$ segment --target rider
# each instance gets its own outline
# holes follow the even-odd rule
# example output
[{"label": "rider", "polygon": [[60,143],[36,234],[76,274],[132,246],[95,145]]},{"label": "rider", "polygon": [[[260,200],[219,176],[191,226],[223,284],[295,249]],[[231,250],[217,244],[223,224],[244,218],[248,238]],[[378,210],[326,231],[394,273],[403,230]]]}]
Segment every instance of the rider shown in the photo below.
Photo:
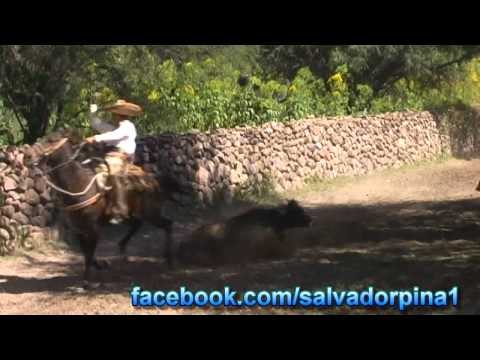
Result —
[{"label": "rider", "polygon": [[104,122],[94,115],[98,112],[98,106],[94,104],[90,105],[91,121],[92,127],[102,134],[86,138],[87,143],[103,142],[115,146],[116,150],[108,153],[105,158],[109,166],[110,170],[112,190],[112,205],[111,209],[112,217],[110,222],[114,224],[119,224],[128,218],[128,202],[126,190],[122,185],[122,177],[126,175],[129,163],[133,163],[136,147],[136,142],[137,132],[134,124],[130,121],[131,117],[140,115],[144,112],[140,106],[119,99],[115,104],[104,109],[112,114],[112,119],[116,127]]}]

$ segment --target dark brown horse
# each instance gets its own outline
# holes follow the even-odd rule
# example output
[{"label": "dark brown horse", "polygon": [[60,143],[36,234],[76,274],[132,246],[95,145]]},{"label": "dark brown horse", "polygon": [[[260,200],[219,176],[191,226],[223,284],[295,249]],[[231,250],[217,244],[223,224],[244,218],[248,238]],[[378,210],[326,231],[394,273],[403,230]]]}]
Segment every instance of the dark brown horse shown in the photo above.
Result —
[{"label": "dark brown horse", "polygon": [[[73,231],[77,235],[85,261],[84,284],[88,288],[92,266],[99,270],[106,266],[95,259],[95,252],[100,236],[100,227],[108,222],[108,193],[101,189],[95,180],[96,172],[92,168],[85,166],[76,158],[80,151],[75,152],[74,147],[79,145],[81,139],[73,132],[64,131],[49,136],[43,141],[31,147],[25,154],[25,161],[28,166],[41,163],[50,180],[50,184],[59,195]],[[165,255],[170,268],[172,264],[172,221],[160,215],[162,206],[167,200],[175,200],[171,195],[175,192],[182,192],[180,186],[173,180],[169,178],[158,179],[145,174],[150,187],[141,192],[129,190],[128,195],[130,212],[129,229],[128,233],[119,243],[121,253],[125,254],[127,244],[140,228],[145,221],[165,231],[167,241]]]}]

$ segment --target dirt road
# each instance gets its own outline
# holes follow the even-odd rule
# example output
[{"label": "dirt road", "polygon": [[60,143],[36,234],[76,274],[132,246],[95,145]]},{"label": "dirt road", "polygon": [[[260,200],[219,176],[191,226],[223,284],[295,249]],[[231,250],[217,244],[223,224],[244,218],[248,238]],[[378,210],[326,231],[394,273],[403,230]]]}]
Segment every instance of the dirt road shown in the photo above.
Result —
[{"label": "dirt road", "polygon": [[[174,271],[168,271],[162,257],[163,235],[148,227],[132,241],[130,262],[126,263],[116,255],[116,244],[121,229],[108,229],[107,239],[100,244],[98,255],[111,261],[111,269],[100,274],[105,285],[100,289],[86,293],[78,290],[82,266],[82,257],[70,248],[51,248],[7,258],[0,258],[0,314],[186,314],[223,313],[219,310],[136,310],[131,307],[128,291],[134,283],[151,290],[169,290],[187,286],[193,290],[222,289],[225,285],[235,289],[287,289],[299,286],[309,290],[324,289],[327,285],[340,289],[360,289],[370,286],[387,290],[417,287],[446,290],[458,285],[461,290],[461,308],[442,311],[426,310],[421,313],[480,313],[480,194],[474,191],[480,176],[480,160],[451,160],[442,163],[382,173],[362,178],[338,182],[331,187],[302,192],[296,195],[315,219],[314,227],[306,231],[292,231],[288,240],[297,242],[301,248],[293,258],[289,259],[215,269],[201,268],[178,268]],[[319,310],[237,310],[236,313],[248,314],[265,313],[271,314],[308,313],[316,314],[359,313],[399,313],[393,310],[352,310],[341,309]],[[195,224],[177,225],[175,236],[178,240],[194,228]]]}]

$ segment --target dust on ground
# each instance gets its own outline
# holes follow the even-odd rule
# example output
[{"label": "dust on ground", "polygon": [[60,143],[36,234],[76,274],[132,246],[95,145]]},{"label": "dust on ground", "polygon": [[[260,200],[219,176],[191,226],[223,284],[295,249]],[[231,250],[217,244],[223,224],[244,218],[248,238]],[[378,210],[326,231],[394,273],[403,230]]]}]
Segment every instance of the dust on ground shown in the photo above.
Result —
[{"label": "dust on ground", "polygon": [[[99,289],[89,292],[78,291],[84,262],[80,254],[68,247],[51,247],[0,259],[0,314],[239,314],[314,314],[375,313],[398,314],[394,309],[255,309],[215,310],[135,309],[130,305],[129,289],[136,285],[153,290],[173,290],[185,285],[192,290],[218,290],[228,286],[236,290],[292,289],[298,285],[307,290],[324,290],[328,285],[340,289],[360,290],[370,286],[384,290],[411,289],[415,286],[430,290],[448,290],[454,286],[461,288],[460,308],[446,310],[424,309],[415,313],[480,313],[480,194],[474,191],[480,177],[480,160],[469,160],[450,160],[420,167],[384,172],[365,177],[339,181],[321,189],[313,187],[294,194],[314,218],[314,226],[306,231],[296,230],[290,232],[288,240],[296,242],[300,248],[293,258],[212,269],[177,266],[174,271],[169,271],[162,256],[164,239],[163,233],[146,226],[133,240],[129,249],[130,261],[126,262],[117,255],[116,244],[124,229],[120,228],[106,229],[104,238],[99,246],[97,254],[111,263],[111,269],[96,274],[104,285]],[[179,241],[197,226],[208,220],[199,218],[193,223],[176,224],[175,239]]]}]

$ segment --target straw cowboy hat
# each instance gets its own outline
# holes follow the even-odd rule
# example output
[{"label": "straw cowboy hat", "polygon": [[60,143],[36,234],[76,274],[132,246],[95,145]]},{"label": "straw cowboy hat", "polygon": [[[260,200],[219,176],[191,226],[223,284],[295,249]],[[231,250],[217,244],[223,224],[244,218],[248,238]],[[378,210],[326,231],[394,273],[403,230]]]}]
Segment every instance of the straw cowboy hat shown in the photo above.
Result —
[{"label": "straw cowboy hat", "polygon": [[138,116],[142,114],[143,114],[143,109],[139,106],[135,104],[127,102],[128,101],[123,100],[119,100],[114,104],[103,109],[106,111],[116,114],[128,116]]}]

